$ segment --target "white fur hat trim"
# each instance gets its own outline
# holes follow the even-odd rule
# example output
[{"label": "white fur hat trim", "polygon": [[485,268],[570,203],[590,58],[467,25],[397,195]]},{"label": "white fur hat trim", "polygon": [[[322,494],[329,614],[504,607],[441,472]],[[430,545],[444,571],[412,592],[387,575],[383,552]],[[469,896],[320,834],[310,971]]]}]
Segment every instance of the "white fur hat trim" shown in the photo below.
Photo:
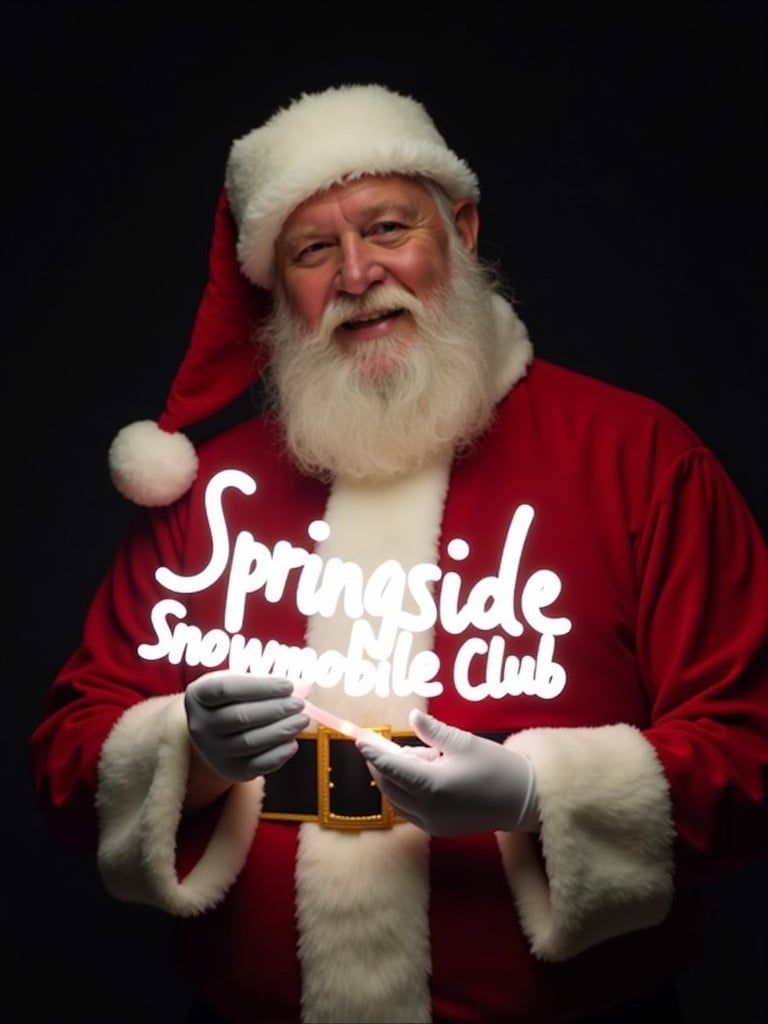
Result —
[{"label": "white fur hat trim", "polygon": [[400,173],[432,179],[452,198],[480,198],[477,176],[449,147],[422,105],[411,98],[374,84],[339,86],[319,93],[303,94],[286,107],[276,112],[266,123],[233,142],[226,170],[226,189],[239,232],[237,251],[243,272],[254,284],[270,288],[274,243],[288,214],[304,200],[337,182],[372,174]]}]

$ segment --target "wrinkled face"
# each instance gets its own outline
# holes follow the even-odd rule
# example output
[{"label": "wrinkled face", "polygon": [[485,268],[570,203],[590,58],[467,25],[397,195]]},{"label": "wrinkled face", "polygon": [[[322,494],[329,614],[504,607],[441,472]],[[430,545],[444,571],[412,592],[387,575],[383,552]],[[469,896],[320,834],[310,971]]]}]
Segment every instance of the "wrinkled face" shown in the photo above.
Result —
[{"label": "wrinkled face", "polygon": [[[449,246],[446,226],[429,191],[418,179],[394,175],[369,177],[335,186],[305,201],[290,214],[276,243],[276,283],[296,321],[309,333],[326,327],[339,350],[359,360],[361,347],[376,348],[377,358],[365,360],[371,373],[383,376],[405,356],[417,333],[409,299],[428,305],[446,285],[450,272]],[[474,252],[477,238],[477,211],[470,199],[453,203],[453,214],[460,237],[470,252]],[[380,342],[387,337],[397,343],[389,349]]]},{"label": "wrinkled face", "polygon": [[340,474],[351,478],[386,479],[417,469],[429,460],[467,447],[488,426],[494,410],[496,325],[493,301],[494,287],[475,255],[478,221],[477,206],[470,199],[455,201],[411,178],[384,175],[337,186],[307,201],[293,212],[277,242],[272,312],[259,337],[269,350],[272,411],[282,430],[287,451],[302,471],[328,479]]}]

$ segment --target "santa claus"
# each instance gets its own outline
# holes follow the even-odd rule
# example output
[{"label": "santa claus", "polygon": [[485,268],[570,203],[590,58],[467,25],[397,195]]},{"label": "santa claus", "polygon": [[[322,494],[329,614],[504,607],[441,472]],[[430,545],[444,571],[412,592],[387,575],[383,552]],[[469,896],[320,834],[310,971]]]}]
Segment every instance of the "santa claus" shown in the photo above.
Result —
[{"label": "santa claus", "polygon": [[[171,963],[199,1000],[193,1020],[244,1022],[544,1022],[621,1019],[634,999],[637,1013],[675,1012],[670,981],[688,945],[690,894],[703,877],[756,854],[766,835],[764,780],[768,756],[765,593],[768,588],[768,552],[748,508],[718,461],[680,419],[654,402],[535,358],[526,331],[495,272],[478,258],[479,190],[476,175],[448,146],[421,103],[378,85],[349,85],[300,96],[232,145],[214,226],[208,281],[189,346],[159,421],[132,423],[116,436],[109,455],[115,484],[140,507],[88,612],[81,641],[53,683],[49,709],[32,740],[36,785],[58,828],[96,854],[105,885],[117,898],[150,903],[174,916]],[[263,409],[194,447],[182,429],[221,409],[257,379],[265,385]]]}]

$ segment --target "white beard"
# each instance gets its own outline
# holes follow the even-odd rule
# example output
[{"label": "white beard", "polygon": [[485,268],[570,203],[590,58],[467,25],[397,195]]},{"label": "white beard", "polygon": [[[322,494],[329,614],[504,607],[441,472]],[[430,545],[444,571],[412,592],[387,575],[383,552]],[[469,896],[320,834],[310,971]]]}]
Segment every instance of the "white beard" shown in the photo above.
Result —
[{"label": "white beard", "polygon": [[[288,451],[302,471],[321,478],[345,477],[387,479],[412,471],[440,452],[464,450],[488,427],[494,412],[493,354],[496,330],[492,304],[493,288],[484,270],[455,238],[451,242],[452,275],[448,287],[426,306],[398,287],[380,286],[359,299],[338,300],[326,310],[318,330],[308,333],[300,327],[282,295],[276,292],[274,309],[266,328],[264,342],[269,346],[275,408]],[[397,326],[388,335],[341,350],[332,334],[341,323],[369,309],[397,308],[410,310],[416,325],[415,335],[405,347],[398,339]]]}]

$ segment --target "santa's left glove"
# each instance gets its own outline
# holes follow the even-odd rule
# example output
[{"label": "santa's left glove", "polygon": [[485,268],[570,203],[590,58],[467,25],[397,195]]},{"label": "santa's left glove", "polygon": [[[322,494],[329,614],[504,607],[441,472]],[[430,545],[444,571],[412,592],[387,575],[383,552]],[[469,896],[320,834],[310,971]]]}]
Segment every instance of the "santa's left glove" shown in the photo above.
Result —
[{"label": "santa's left glove", "polygon": [[528,758],[493,741],[448,725],[420,711],[413,710],[410,717],[412,727],[425,746],[397,747],[367,738],[358,739],[356,743],[383,795],[400,815],[431,834],[440,836],[459,835],[491,831],[532,830],[539,826],[533,767]]},{"label": "santa's left glove", "polygon": [[215,671],[202,676],[190,684],[185,691],[184,702],[190,738],[204,761],[219,775],[233,782],[245,781],[276,771],[295,754],[298,748],[296,736],[309,726],[309,717],[302,713],[304,702],[302,698],[295,696],[293,684],[285,678],[257,676],[226,671]]}]

